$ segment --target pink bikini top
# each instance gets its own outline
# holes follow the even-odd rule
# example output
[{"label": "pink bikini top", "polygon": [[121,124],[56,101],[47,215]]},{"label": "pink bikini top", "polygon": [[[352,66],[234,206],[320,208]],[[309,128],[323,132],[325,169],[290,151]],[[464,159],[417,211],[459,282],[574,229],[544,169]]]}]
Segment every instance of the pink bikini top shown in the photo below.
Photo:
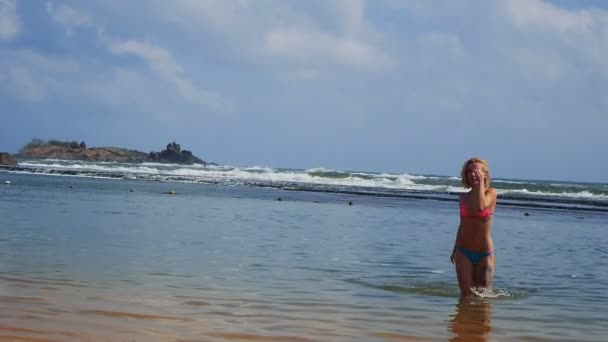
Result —
[{"label": "pink bikini top", "polygon": [[493,214],[489,208],[479,211],[475,213],[470,213],[464,204],[464,203],[461,199],[460,204],[460,216],[466,218],[482,218],[491,217]]}]

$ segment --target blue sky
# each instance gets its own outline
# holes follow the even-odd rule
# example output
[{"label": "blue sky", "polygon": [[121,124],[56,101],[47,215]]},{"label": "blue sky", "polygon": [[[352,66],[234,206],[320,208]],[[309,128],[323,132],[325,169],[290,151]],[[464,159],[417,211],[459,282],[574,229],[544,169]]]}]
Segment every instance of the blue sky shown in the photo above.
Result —
[{"label": "blue sky", "polygon": [[205,160],[235,165],[375,171],[457,175],[462,162],[473,155],[487,159],[496,177],[608,182],[608,5],[602,1],[545,1],[529,0],[489,1],[363,0],[273,1],[269,0],[31,1],[0,0],[0,151],[15,152],[32,138],[86,141],[88,146],[117,146],[156,152],[173,139]]}]

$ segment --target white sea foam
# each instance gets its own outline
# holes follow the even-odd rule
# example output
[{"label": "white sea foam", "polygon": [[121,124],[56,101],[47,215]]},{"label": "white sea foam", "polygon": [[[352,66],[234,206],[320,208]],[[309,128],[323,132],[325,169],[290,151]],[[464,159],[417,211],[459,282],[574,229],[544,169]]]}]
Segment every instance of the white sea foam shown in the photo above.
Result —
[{"label": "white sea foam", "polygon": [[304,171],[307,173],[318,173],[329,172],[333,172],[335,171],[331,170],[321,167],[317,167],[315,168],[311,168]]},{"label": "white sea foam", "polygon": [[555,197],[576,198],[580,199],[581,198],[599,200],[608,200],[608,194],[594,194],[588,191],[572,192],[552,192],[534,191],[530,191],[526,189],[511,189],[509,190],[498,190],[498,194],[521,194],[531,196]]},{"label": "white sea foam", "polygon": [[67,165],[52,163],[54,164],[48,163],[33,163],[21,162],[18,164],[22,166],[33,167],[45,167],[56,168],[61,169],[68,168],[71,167]]},{"label": "white sea foam", "polygon": [[399,177],[404,179],[415,180],[426,179],[430,179],[433,177],[428,177],[424,176],[407,174],[396,174],[383,173],[376,175],[372,174],[368,174],[368,175],[373,176],[384,177],[388,178],[395,177]]},{"label": "white sea foam", "polygon": [[250,167],[244,167],[243,170],[248,171],[267,172],[272,172],[276,171],[272,168],[268,167],[257,166],[254,166]]},{"label": "white sea foam", "polygon": [[99,172],[111,172],[134,173],[157,174],[161,171],[157,169],[150,166],[152,165],[144,166],[118,166],[122,164],[114,164],[102,163],[98,164],[80,163],[67,164],[49,163],[23,162],[19,165],[36,168],[50,168],[62,170],[77,170]]},{"label": "white sea foam", "polygon": [[213,166],[208,167],[150,163],[136,164],[76,162],[70,161],[56,161],[46,160],[44,161],[23,161],[21,165],[36,168],[49,168],[63,170],[70,170],[94,172],[123,173],[127,175],[150,175],[170,177],[174,176],[198,178],[203,181],[250,182],[268,183],[279,182],[317,185],[338,186],[383,188],[394,189],[432,191],[439,190],[445,186],[417,184],[412,181],[414,176],[407,174],[396,175],[388,174],[358,173],[366,178],[359,177],[352,175],[342,178],[334,178],[308,174],[318,172],[334,172],[324,168],[315,168],[304,171],[290,170],[279,171],[271,168],[258,166],[248,167]]},{"label": "white sea foam", "polygon": [[[152,163],[134,164],[106,162],[67,161],[61,160],[27,160],[19,163],[23,166],[42,169],[66,170],[80,172],[87,176],[106,176],[106,173],[115,173],[129,179],[150,177],[154,179],[169,180],[176,176],[180,181],[201,182],[215,182],[229,184],[269,184],[286,183],[282,186],[290,186],[294,184],[317,186],[329,186],[363,188],[378,188],[392,190],[417,191],[427,191],[451,193],[463,193],[469,191],[460,186],[453,185],[452,181],[460,179],[456,177],[445,177],[443,185],[440,177],[433,177],[439,180],[438,184],[420,184],[421,180],[434,178],[407,174],[352,172],[343,172],[344,177],[334,177],[322,175],[326,173],[340,172],[321,167],[312,168],[307,170],[274,169],[266,166],[239,167],[214,165],[187,165]],[[530,191],[525,188],[526,184],[534,186],[533,184],[500,180],[505,183],[522,184],[521,189],[502,189],[498,186],[498,195],[505,195],[509,194],[530,197],[562,197],[576,199],[608,200],[608,194],[594,194],[586,190],[575,192],[565,192],[561,189],[556,188],[554,192],[538,191]]]},{"label": "white sea foam", "polygon": [[[517,181],[506,180],[498,179],[492,179],[492,182],[495,183],[515,184],[529,184],[529,182]],[[460,181],[460,178],[459,179]]]},{"label": "white sea foam", "polygon": [[447,186],[447,187],[446,191],[452,193],[465,193],[469,191],[469,190],[464,188],[464,187],[451,186]]},{"label": "white sea foam", "polygon": [[[162,167],[183,167],[183,164],[177,164],[163,163],[147,162],[143,162],[145,163],[141,163],[141,165],[149,166]],[[193,168],[205,168],[210,167],[213,165],[193,164],[189,164],[188,167]]]}]

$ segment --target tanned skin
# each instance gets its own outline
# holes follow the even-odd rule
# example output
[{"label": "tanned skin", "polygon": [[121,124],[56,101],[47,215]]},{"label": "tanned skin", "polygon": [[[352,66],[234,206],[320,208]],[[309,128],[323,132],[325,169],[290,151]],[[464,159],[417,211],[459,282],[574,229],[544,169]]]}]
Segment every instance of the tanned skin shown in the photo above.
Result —
[{"label": "tanned skin", "polygon": [[[470,217],[461,217],[453,251],[450,257],[451,262],[455,265],[462,298],[473,296],[473,288],[481,290],[492,288],[495,262],[494,254],[483,258],[480,262],[473,264],[467,257],[457,250],[457,246],[471,251],[484,252],[494,250],[493,242],[490,233],[492,225],[492,216],[484,218]],[[468,182],[472,187],[470,191],[462,196],[462,200],[469,212],[478,212],[490,207],[491,212],[495,212],[497,194],[494,188],[486,187],[485,175],[479,163],[470,163],[467,168],[466,176],[468,177]]]}]

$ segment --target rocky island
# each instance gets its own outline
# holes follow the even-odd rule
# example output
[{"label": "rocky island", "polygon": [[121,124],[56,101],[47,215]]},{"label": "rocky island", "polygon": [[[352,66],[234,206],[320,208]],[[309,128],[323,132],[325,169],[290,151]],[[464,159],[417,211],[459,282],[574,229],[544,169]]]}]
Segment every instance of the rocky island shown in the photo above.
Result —
[{"label": "rocky island", "polygon": [[18,159],[53,159],[76,160],[133,163],[154,162],[161,163],[184,164],[198,164],[207,165],[208,163],[197,157],[187,150],[182,150],[180,145],[174,142],[168,144],[165,150],[147,153],[129,149],[114,147],[97,147],[87,148],[85,141],[78,143],[77,141],[67,142],[56,140],[44,141],[40,139],[33,139],[30,143],[26,144],[15,157]]}]

